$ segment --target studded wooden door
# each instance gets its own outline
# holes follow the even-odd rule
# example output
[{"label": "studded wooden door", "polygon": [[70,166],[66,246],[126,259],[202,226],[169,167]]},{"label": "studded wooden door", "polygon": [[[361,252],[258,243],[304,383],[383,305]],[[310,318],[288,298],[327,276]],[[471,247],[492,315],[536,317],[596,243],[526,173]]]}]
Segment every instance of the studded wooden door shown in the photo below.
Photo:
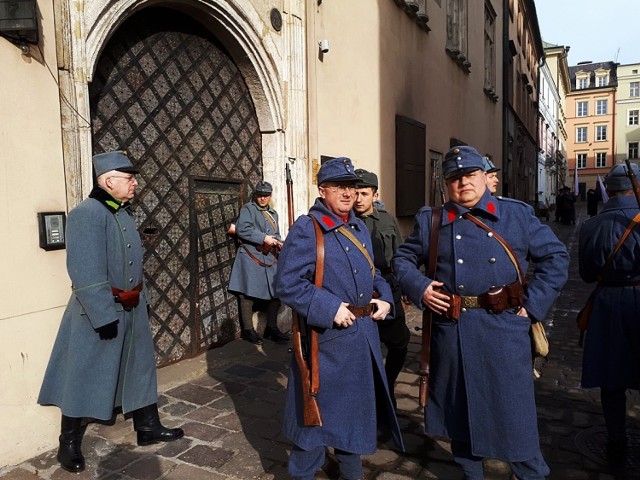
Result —
[{"label": "studded wooden door", "polygon": [[138,191],[134,203],[136,217],[145,247],[145,282],[149,292],[151,308],[150,320],[159,364],[166,364],[197,354],[213,345],[228,342],[239,329],[237,307],[225,288],[234,251],[231,240],[225,237],[225,225],[235,218],[243,196],[262,177],[261,138],[254,106],[243,78],[227,52],[208,30],[188,16],[169,9],[149,8],[136,13],[116,31],[101,55],[90,89],[90,100],[94,153],[125,148],[140,171]]}]

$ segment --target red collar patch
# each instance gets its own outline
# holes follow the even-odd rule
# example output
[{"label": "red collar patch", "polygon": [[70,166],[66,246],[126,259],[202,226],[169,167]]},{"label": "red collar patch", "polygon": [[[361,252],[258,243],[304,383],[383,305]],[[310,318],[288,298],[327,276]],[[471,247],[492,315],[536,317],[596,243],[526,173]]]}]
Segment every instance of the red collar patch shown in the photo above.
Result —
[{"label": "red collar patch", "polygon": [[452,211],[453,210],[448,210],[447,213],[448,218],[447,216],[449,222],[453,222],[455,220],[456,216],[456,212]]},{"label": "red collar patch", "polygon": [[488,202],[487,205],[487,209],[489,213],[495,214],[496,212],[496,207],[494,203],[492,202]]},{"label": "red collar patch", "polygon": [[331,217],[324,215],[326,216],[322,216],[321,220],[326,226],[331,227],[335,226],[335,222],[333,221]]}]

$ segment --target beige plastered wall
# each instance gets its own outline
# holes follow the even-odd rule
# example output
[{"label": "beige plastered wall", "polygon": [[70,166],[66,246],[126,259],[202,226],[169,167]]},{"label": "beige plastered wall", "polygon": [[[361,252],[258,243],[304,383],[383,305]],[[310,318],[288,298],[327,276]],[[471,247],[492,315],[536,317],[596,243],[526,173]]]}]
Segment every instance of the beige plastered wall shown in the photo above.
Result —
[{"label": "beige plastered wall", "polygon": [[[381,197],[390,212],[395,212],[395,190],[403,187],[395,183],[395,115],[405,115],[426,125],[427,192],[425,202],[429,197],[429,149],[444,154],[449,148],[450,137],[454,137],[474,146],[482,153],[491,153],[501,166],[501,105],[491,101],[483,92],[484,72],[484,2],[469,2],[469,58],[472,73],[466,73],[445,54],[446,34],[446,18],[445,1],[440,8],[435,2],[427,2],[430,32],[425,34],[392,0],[351,0],[347,2],[323,2],[308,13],[310,145],[310,159],[320,161],[320,155],[349,156],[355,165],[378,173]],[[496,20],[497,91],[500,96],[502,74],[500,58],[501,17],[499,12]],[[323,38],[329,41],[330,51],[320,57],[318,43]],[[495,2],[494,8],[501,13],[502,2]],[[316,196],[317,190],[313,184],[310,193]]]},{"label": "beige plastered wall", "polygon": [[43,408],[35,403],[60,319],[70,291],[70,283],[66,273],[64,249],[47,252],[39,247],[37,212],[66,210],[66,200],[60,128],[60,110],[58,88],[46,62],[55,76],[56,64],[52,2],[40,1],[38,6],[41,25],[40,49],[31,46],[31,55],[26,55],[4,38],[0,38],[0,177],[0,261],[3,272],[0,278],[0,386],[0,466],[12,465],[49,447],[56,437],[59,413],[52,408]]}]

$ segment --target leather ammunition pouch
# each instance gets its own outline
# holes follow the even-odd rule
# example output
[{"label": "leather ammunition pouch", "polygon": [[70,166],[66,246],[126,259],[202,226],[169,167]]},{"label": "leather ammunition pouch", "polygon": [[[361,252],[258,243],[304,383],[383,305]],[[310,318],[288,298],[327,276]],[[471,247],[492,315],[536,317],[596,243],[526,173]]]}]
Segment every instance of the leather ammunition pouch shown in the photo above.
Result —
[{"label": "leather ammunition pouch", "polygon": [[123,290],[112,287],[112,293],[114,297],[114,301],[121,304],[125,311],[129,311],[134,308],[139,304],[139,299],[140,293],[142,289],[142,282],[130,290]]},{"label": "leather ammunition pouch", "polygon": [[478,296],[461,296],[441,290],[439,291],[449,296],[448,304],[450,305],[444,316],[455,320],[459,320],[462,309],[469,309],[480,308],[484,309],[490,313],[498,314],[509,308],[520,307],[524,305],[524,290],[522,284],[518,281],[511,284],[492,288],[486,292]]}]

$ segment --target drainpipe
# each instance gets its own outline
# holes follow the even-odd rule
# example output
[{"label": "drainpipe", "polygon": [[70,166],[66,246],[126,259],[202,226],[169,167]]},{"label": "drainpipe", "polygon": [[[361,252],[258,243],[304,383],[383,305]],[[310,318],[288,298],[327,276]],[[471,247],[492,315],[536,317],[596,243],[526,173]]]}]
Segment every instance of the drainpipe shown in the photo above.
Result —
[{"label": "drainpipe", "polygon": [[538,165],[538,158],[540,147],[540,138],[542,130],[544,118],[540,114],[540,103],[541,75],[540,68],[546,64],[546,54],[543,50],[541,58],[538,61],[537,90],[537,99],[538,117],[541,119],[537,128],[535,146],[535,164],[536,168],[535,185],[534,208],[537,208],[539,200],[539,188]]},{"label": "drainpipe", "polygon": [[508,137],[509,139],[509,96],[510,61],[511,57],[509,49],[509,0],[503,0],[503,20],[502,43],[503,47],[502,52],[503,57],[502,61],[503,65],[502,80],[503,123],[502,154],[503,163],[502,168],[502,184],[503,182],[502,192],[504,196],[509,196],[509,167],[508,163],[509,151]]}]

